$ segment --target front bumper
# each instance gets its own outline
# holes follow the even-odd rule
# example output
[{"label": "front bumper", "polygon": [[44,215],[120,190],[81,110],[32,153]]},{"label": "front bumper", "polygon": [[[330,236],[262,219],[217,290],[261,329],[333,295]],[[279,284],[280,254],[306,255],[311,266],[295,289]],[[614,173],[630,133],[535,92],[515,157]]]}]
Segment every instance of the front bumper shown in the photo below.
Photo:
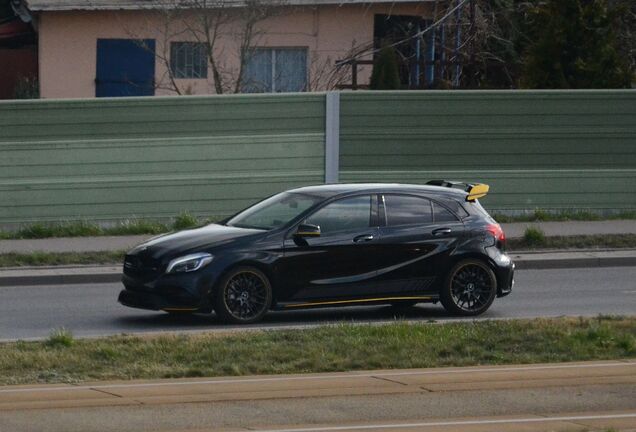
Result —
[{"label": "front bumper", "polygon": [[122,280],[125,289],[120,292],[117,302],[129,307],[151,310],[179,311],[196,311],[207,312],[211,311],[211,296],[214,278],[208,274],[200,272],[194,272],[190,274],[186,273],[177,275],[163,275],[151,281],[146,281],[124,274]]},{"label": "front bumper", "polygon": [[119,293],[118,302],[125,306],[142,309],[153,310],[183,310],[196,311],[202,309],[199,300],[194,298],[180,297],[171,297],[145,292],[135,291],[124,289]]}]

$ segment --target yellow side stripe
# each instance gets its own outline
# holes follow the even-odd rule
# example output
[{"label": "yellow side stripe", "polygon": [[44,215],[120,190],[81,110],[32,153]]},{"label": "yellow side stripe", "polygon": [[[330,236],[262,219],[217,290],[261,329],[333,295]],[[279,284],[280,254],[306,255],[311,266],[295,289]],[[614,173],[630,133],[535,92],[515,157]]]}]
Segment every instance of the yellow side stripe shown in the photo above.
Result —
[{"label": "yellow side stripe", "polygon": [[378,301],[386,301],[409,300],[430,300],[433,298],[429,296],[418,296],[416,297],[388,297],[378,298],[360,299],[350,300],[332,301],[316,302],[312,302],[297,304],[285,305],[286,308],[300,307],[304,307],[318,305],[342,304],[353,303],[371,302]]}]

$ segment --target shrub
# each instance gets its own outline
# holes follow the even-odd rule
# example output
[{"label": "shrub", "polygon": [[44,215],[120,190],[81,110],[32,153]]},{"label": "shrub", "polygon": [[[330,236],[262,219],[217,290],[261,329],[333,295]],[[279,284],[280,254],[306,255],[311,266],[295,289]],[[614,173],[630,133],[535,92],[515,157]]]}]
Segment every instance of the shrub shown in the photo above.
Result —
[{"label": "shrub", "polygon": [[74,337],[70,331],[62,327],[62,328],[52,330],[49,335],[48,339],[46,341],[46,345],[54,347],[69,347],[73,345],[74,341]]},{"label": "shrub", "polygon": [[199,223],[198,219],[192,215],[187,212],[183,212],[176,217],[173,224],[173,229],[177,230],[181,230],[196,227]]},{"label": "shrub", "polygon": [[400,89],[401,85],[400,81],[398,65],[398,60],[396,52],[394,48],[389,46],[385,46],[380,51],[377,59],[374,63],[370,84],[370,88],[374,90],[381,90]]},{"label": "shrub", "polygon": [[524,237],[525,242],[529,246],[537,246],[544,245],[546,242],[545,234],[541,229],[534,227],[529,227],[525,230]]}]

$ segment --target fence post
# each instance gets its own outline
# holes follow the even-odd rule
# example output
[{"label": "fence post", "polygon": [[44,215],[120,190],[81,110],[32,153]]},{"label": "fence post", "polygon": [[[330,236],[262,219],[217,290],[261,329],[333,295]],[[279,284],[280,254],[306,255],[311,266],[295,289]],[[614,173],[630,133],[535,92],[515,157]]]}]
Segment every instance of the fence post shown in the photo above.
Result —
[{"label": "fence post", "polygon": [[334,91],[326,92],[325,127],[325,183],[337,183],[339,180],[339,149],[340,127],[340,92]]}]

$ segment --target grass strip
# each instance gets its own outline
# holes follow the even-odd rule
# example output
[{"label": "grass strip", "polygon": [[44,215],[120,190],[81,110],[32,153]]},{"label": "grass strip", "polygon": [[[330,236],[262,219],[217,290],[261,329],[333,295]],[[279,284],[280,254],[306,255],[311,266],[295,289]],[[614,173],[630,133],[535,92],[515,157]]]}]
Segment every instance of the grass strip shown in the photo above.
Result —
[{"label": "grass strip", "polygon": [[558,249],[605,249],[636,248],[636,234],[613,234],[591,235],[569,236],[545,236],[538,230],[529,231],[529,229],[522,238],[517,238],[507,239],[506,245],[508,250],[512,251],[525,250]]},{"label": "grass strip", "polygon": [[66,331],[53,332],[49,339],[41,342],[16,342],[0,344],[0,384],[55,383],[94,380],[139,379],[262,374],[307,373],[375,369],[486,365],[618,359],[636,357],[636,318],[600,317],[465,322],[441,324],[397,322],[385,325],[347,324],[324,326],[310,329],[249,332],[220,335],[216,333],[190,335],[134,336],[118,336],[94,339],[75,339]]},{"label": "grass strip", "polygon": [[170,231],[170,227],[166,224],[152,221],[140,220],[123,222],[111,227],[102,227],[95,223],[86,221],[51,223],[38,223],[25,226],[16,231],[4,231],[0,232],[0,239],[35,239],[65,237],[87,237],[92,236],[125,235],[158,234]]},{"label": "grass strip", "polygon": [[[59,237],[81,237],[92,236],[125,235],[160,234],[175,230],[191,228],[211,223],[223,219],[218,216],[206,218],[197,218],[186,211],[172,218],[171,224],[145,219],[133,219],[122,221],[112,227],[103,227],[95,222],[85,220],[47,223],[36,223],[24,226],[16,231],[0,231],[0,239],[33,239]],[[570,210],[557,212],[538,209],[531,213],[511,216],[494,212],[491,214],[500,223],[523,222],[558,221],[591,221],[629,219],[636,219],[636,211],[623,211],[618,213],[603,215],[591,211],[581,210]]]},{"label": "grass strip", "polygon": [[81,264],[122,264],[125,255],[125,251],[107,251],[105,252],[58,252],[54,253],[46,252],[36,252],[24,254],[22,253],[14,253],[0,254],[0,268],[5,267],[38,266],[70,265]]},{"label": "grass strip", "polygon": [[16,231],[0,231],[0,239],[35,239],[61,237],[113,236],[123,235],[161,234],[171,231],[192,228],[210,223],[219,218],[200,219],[188,213],[182,213],[173,218],[170,224],[144,219],[133,219],[120,222],[114,226],[103,227],[94,222],[88,221],[74,221],[51,223],[38,223],[27,225]]},{"label": "grass strip", "polygon": [[612,220],[631,220],[636,219],[636,211],[632,210],[624,211],[603,215],[595,212],[584,210],[568,210],[555,212],[541,209],[537,209],[532,212],[518,215],[509,215],[492,212],[491,214],[495,220],[500,223],[529,222],[564,221],[589,221]]}]

